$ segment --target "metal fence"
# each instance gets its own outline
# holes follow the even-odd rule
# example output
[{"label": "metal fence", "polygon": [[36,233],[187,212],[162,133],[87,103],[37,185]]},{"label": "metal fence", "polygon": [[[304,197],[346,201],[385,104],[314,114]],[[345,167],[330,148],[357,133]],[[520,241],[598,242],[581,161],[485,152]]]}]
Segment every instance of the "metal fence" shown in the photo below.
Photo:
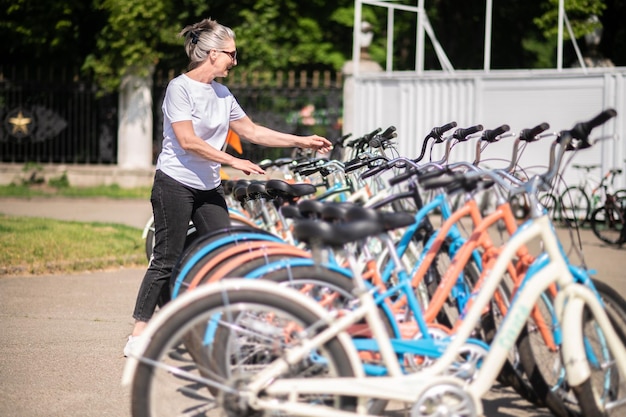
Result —
[{"label": "metal fence", "polygon": [[[100,164],[117,164],[118,94],[98,96],[95,85],[74,71],[50,68],[33,69],[0,66],[0,163]],[[281,131],[303,133],[310,131],[332,138],[340,135],[342,100],[342,80],[340,74],[312,73],[239,74],[235,73],[228,78],[220,81],[226,83],[249,116],[256,122]],[[160,150],[162,135],[162,119],[161,104],[167,84],[175,74],[170,71],[155,74],[153,92],[154,109],[153,154],[155,159]],[[245,157],[256,161],[281,156],[286,150],[269,149],[243,142]]]},{"label": "metal fence", "polygon": [[117,94],[112,94],[97,98],[95,86],[89,81],[78,76],[76,71],[64,69],[44,68],[34,69],[27,67],[0,67],[0,119],[3,123],[0,127],[0,161],[7,163],[109,164],[116,164],[117,152]]}]

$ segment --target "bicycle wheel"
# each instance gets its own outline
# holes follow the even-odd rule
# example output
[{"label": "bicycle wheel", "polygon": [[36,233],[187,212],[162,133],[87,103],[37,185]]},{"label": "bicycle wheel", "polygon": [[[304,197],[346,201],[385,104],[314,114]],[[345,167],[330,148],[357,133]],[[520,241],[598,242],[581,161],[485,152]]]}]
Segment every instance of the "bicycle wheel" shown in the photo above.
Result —
[{"label": "bicycle wheel", "polygon": [[546,210],[550,217],[554,222],[559,221],[559,211],[560,211],[557,198],[553,195],[549,193],[544,193],[539,197],[539,201]]},{"label": "bicycle wheel", "polygon": [[561,217],[568,225],[577,226],[582,226],[588,218],[590,213],[590,203],[589,198],[584,190],[578,187],[569,187],[561,194],[560,199]]},{"label": "bicycle wheel", "polygon": [[613,194],[616,200],[617,201],[626,200],[626,189],[622,189],[615,191]]},{"label": "bicycle wheel", "polygon": [[595,236],[603,242],[613,245],[617,245],[623,243],[621,240],[622,232],[624,225],[624,212],[623,208],[617,207],[614,203],[613,205],[600,207],[594,210],[590,217],[590,226]]},{"label": "bicycle wheel", "polygon": [[[139,359],[131,388],[133,417],[156,417],[176,415],[205,415],[212,409],[223,408],[228,415],[251,415],[254,411],[248,406],[245,395],[246,380],[267,364],[281,357],[285,350],[306,343],[306,338],[319,333],[322,314],[307,304],[311,303],[296,293],[287,298],[278,291],[256,286],[252,289],[241,284],[237,290],[224,288],[217,290],[208,287],[184,295],[167,310],[166,317],[155,331],[151,332],[151,340]],[[355,376],[349,356],[350,340],[334,337],[318,349],[314,349],[304,360],[291,364],[280,378],[301,377],[323,378],[327,376]],[[215,346],[211,344],[211,336],[220,333],[226,336],[225,340],[240,340],[240,348],[230,359],[228,376],[214,371],[219,368],[210,362]],[[298,396],[298,401],[352,410],[356,403],[356,398],[334,395],[309,395]],[[287,398],[272,398],[278,403]],[[211,396],[209,387],[218,392]]]},{"label": "bicycle wheel", "polygon": [[[531,319],[523,330],[518,340],[518,347],[524,368],[541,400],[556,416],[587,416],[580,402],[579,394],[568,385],[560,353],[560,346],[547,346],[538,323]],[[619,328],[622,335],[626,328],[626,301],[608,285],[596,280],[592,280],[599,296],[602,300],[611,321],[615,327]],[[560,332],[552,303],[553,299],[549,292],[545,292],[537,306],[545,323],[551,327],[547,330],[554,335]],[[590,338],[590,349],[595,350],[602,348],[603,355],[609,354],[604,343],[594,324],[590,320],[586,321],[584,334]],[[607,387],[615,385],[616,381],[611,381],[608,372],[600,377]]]},{"label": "bicycle wheel", "polygon": [[226,245],[218,250],[209,253],[192,265],[182,282],[181,288],[193,289],[202,284],[218,281],[226,276],[235,277],[241,277],[248,267],[256,268],[284,258],[310,258],[310,253],[285,243],[259,240],[260,241],[234,242]]},{"label": "bicycle wheel", "polygon": [[[218,253],[227,249],[238,241],[244,241],[257,238],[261,239],[280,240],[273,235],[260,229],[247,226],[230,226],[232,227],[217,230],[198,238],[186,249],[178,260],[172,271],[170,282],[173,298],[177,297],[179,292],[185,291],[186,286],[186,282],[191,279],[187,272],[181,277],[181,273],[194,265],[190,262],[201,262],[205,256],[213,256]],[[222,242],[222,245],[213,247],[213,251],[208,251],[211,245],[216,245],[216,242]],[[232,241],[227,239],[233,237]]]},{"label": "bicycle wheel", "polygon": [[[626,415],[626,375],[621,373],[614,356],[608,344],[606,336],[589,310],[585,308],[583,312],[583,339],[581,348],[584,349],[591,371],[590,377],[581,384],[573,389],[579,406],[581,415],[587,417],[620,417]],[[608,317],[611,325],[616,332],[622,346],[626,346],[626,322],[619,320],[619,316],[609,313]]]},{"label": "bicycle wheel", "polygon": [[[608,284],[592,277],[592,282],[604,304],[605,310],[610,315],[618,322],[626,323],[626,300],[613,288]],[[626,330],[626,326],[621,328]]]},{"label": "bicycle wheel", "polygon": [[538,401],[549,408],[556,417],[567,417],[573,415],[571,408],[576,402],[566,383],[564,370],[562,366],[560,354],[560,344],[555,341],[556,335],[560,330],[553,305],[553,298],[550,292],[546,290],[538,300],[533,311],[537,315],[535,320],[532,315],[518,337],[517,345],[521,364],[535,392],[538,396]]},{"label": "bicycle wheel", "polygon": [[[354,284],[352,279],[336,271],[324,268],[319,265],[299,266],[277,269],[262,276],[261,279],[273,281],[279,284],[293,288],[313,299],[319,304],[329,311],[335,311],[341,309],[355,308]],[[371,337],[371,332],[365,323],[358,323],[347,330],[352,338]],[[382,414],[389,401],[372,399],[367,404],[369,414]],[[381,307],[380,315],[390,337],[394,336],[393,327],[390,321],[392,318]],[[376,356],[365,353],[362,357],[363,362],[372,365],[378,365]],[[216,363],[226,363],[222,359]]]}]

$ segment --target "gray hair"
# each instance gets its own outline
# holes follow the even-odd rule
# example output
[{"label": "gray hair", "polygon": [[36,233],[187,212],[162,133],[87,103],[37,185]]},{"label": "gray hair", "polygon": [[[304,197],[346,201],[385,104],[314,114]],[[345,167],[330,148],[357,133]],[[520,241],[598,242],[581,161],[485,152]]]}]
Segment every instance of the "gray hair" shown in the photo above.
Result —
[{"label": "gray hair", "polygon": [[217,21],[207,18],[199,22],[185,27],[178,35],[185,38],[185,50],[190,60],[189,66],[189,70],[194,69],[207,59],[209,51],[213,49],[222,50],[230,39],[235,40],[235,32],[230,28],[220,24]]}]

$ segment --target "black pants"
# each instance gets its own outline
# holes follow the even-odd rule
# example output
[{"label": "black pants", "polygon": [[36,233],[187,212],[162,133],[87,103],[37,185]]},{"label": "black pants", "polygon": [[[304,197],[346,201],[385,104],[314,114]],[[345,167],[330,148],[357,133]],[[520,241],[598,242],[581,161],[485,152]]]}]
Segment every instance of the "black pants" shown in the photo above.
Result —
[{"label": "black pants", "polygon": [[155,230],[155,244],[151,261],[139,289],[133,315],[134,319],[147,322],[153,315],[157,307],[162,305],[170,300],[170,280],[173,268],[183,252],[189,220],[193,221],[199,236],[229,225],[229,217],[222,187],[212,190],[205,191],[193,189],[182,184],[158,170],[155,175],[151,198],[153,210]]}]

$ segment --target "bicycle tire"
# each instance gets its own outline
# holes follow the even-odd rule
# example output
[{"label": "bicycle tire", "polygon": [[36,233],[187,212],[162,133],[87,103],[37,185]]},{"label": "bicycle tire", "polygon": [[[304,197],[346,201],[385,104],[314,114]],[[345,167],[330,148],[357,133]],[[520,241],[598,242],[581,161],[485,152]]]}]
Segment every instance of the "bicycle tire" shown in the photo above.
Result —
[{"label": "bicycle tire", "polygon": [[285,243],[262,241],[257,242],[251,241],[244,242],[231,242],[207,254],[192,265],[183,280],[180,288],[192,289],[202,284],[217,281],[226,276],[237,277],[244,276],[242,271],[246,271],[248,266],[255,268],[286,257],[310,257],[310,253]]},{"label": "bicycle tire", "polygon": [[[583,311],[584,339],[581,347],[588,355],[591,374],[582,384],[572,389],[580,407],[580,415],[587,417],[622,417],[626,412],[626,375],[620,373],[619,369],[602,332],[589,310],[586,307]],[[609,313],[608,318],[622,345],[626,347],[626,323],[617,315]]]},{"label": "bicycle tire", "polygon": [[[538,396],[540,403],[548,407],[553,414],[558,417],[570,417],[576,415],[575,410],[566,404],[574,404],[572,393],[568,391],[562,369],[559,345],[554,348],[547,347],[539,326],[529,317],[526,325],[522,329],[517,341],[517,346],[522,366],[530,382]],[[553,306],[553,298],[550,292],[545,291],[535,305],[553,335],[558,327]]]},{"label": "bicycle tire", "polygon": [[[197,253],[203,250],[212,243],[226,237],[246,233],[271,238],[275,238],[275,236],[268,232],[260,229],[247,226],[232,226],[227,228],[217,230],[199,237],[188,247],[184,251],[173,268],[170,280],[170,286],[173,290],[177,285],[184,291],[182,284],[189,279],[188,276],[182,277],[179,276],[186,267],[190,266],[186,264],[191,261]],[[217,250],[224,250],[222,247]],[[205,254],[210,256],[210,253]]]},{"label": "bicycle tire", "polygon": [[574,226],[581,226],[586,222],[589,217],[590,211],[590,201],[588,196],[584,190],[579,187],[573,186],[567,188],[560,196],[561,219],[569,225]]},{"label": "bicycle tire", "polygon": [[275,236],[271,233],[262,229],[245,225],[238,225],[236,226],[231,226],[213,231],[203,235],[194,241],[192,243],[183,253],[177,263],[174,269],[173,274],[179,269],[181,265],[186,263],[189,259],[205,246],[223,237],[244,233],[257,233],[262,235]]},{"label": "bicycle tire", "polygon": [[558,199],[552,194],[548,193],[543,193],[539,198],[540,203],[545,209],[550,217],[550,219],[556,222],[560,220],[559,214],[560,208],[558,203]]},{"label": "bicycle tire", "polygon": [[626,198],[626,189],[618,189],[620,190],[616,190],[613,194],[616,200],[616,201],[625,200]]},{"label": "bicycle tire", "polygon": [[622,231],[624,227],[624,217],[625,213],[622,208],[612,206],[603,206],[594,210],[590,217],[590,226],[595,236],[602,241],[611,245],[622,245]]},{"label": "bicycle tire", "polygon": [[[608,284],[596,278],[592,278],[592,282],[603,302],[607,312],[614,317],[616,321],[626,323],[626,299],[622,296],[612,287]],[[626,330],[626,325],[621,328]]]},{"label": "bicycle tire", "polygon": [[[191,409],[221,407],[232,413],[247,415],[253,411],[240,404],[240,399],[222,389],[216,397],[209,397],[208,382],[213,381],[226,387],[239,389],[245,385],[246,374],[242,373],[228,381],[208,368],[211,346],[207,346],[199,335],[205,335],[208,323],[217,323],[218,328],[227,331],[225,326],[233,324],[232,318],[240,318],[245,314],[253,322],[252,312],[267,313],[268,320],[263,321],[261,326],[248,326],[246,330],[258,336],[259,340],[270,340],[272,344],[271,358],[279,357],[286,348],[298,343],[307,333],[315,334],[321,319],[320,313],[277,292],[261,289],[241,288],[235,291],[210,292],[206,295],[201,291],[190,292],[185,298],[185,304],[168,316],[153,335],[140,360],[135,373],[131,389],[132,417],[162,417],[180,414]],[[285,377],[312,375],[321,377],[326,373],[350,378],[356,374],[349,359],[348,347],[337,337],[333,337],[314,353],[322,359],[308,359],[290,367]],[[354,397],[338,396],[312,398],[308,396],[300,399],[305,402],[318,401],[346,410],[353,410],[357,402]],[[284,332],[288,325],[303,331]],[[154,364],[168,366],[166,370]]]},{"label": "bicycle tire", "polygon": [[[529,324],[523,329],[518,339],[518,347],[524,368],[529,379],[539,396],[542,403],[546,405],[554,415],[561,417],[572,417],[587,416],[580,404],[582,394],[568,386],[566,381],[559,348],[551,353],[529,319]],[[613,289],[608,285],[595,279],[591,279],[599,296],[602,300],[611,321],[623,331],[626,327],[626,301]],[[548,321],[556,326],[554,318],[555,314],[552,305],[552,297],[549,293],[545,292],[539,305],[542,313]]]}]

